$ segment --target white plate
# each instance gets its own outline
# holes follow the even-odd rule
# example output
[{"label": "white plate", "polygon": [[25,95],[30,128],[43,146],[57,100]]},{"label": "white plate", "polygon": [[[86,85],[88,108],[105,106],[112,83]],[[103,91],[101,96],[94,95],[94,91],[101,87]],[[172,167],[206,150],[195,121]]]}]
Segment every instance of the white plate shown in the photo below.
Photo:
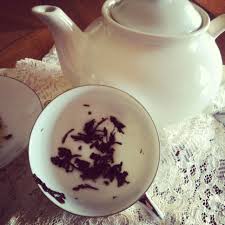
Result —
[{"label": "white plate", "polygon": [[34,93],[35,92],[23,83],[12,78],[0,76],[0,116],[3,120],[4,125],[6,126],[5,130],[5,134],[11,134],[14,136],[12,138],[3,142],[0,147],[0,168],[5,166],[18,156],[26,147],[28,145],[29,137],[32,128],[38,116],[42,110],[42,106],[38,96]]}]

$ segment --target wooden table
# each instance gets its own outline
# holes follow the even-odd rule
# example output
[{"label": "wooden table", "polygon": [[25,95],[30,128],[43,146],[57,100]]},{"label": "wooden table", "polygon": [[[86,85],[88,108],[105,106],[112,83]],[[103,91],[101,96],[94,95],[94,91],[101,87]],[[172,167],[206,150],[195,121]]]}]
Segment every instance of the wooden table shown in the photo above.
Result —
[{"label": "wooden table", "polygon": [[[36,18],[31,13],[31,7],[40,4],[52,4],[60,7],[83,29],[101,13],[101,7],[104,1],[105,0],[66,0],[62,1],[52,0],[19,0],[21,1],[13,0],[2,0],[0,4],[0,21],[1,19],[0,28],[0,67],[13,67],[18,59],[29,58],[41,59],[49,50],[53,44],[53,40],[47,28]],[[214,16],[225,13],[225,0],[195,0],[200,4]],[[225,64],[225,33],[218,38],[217,42],[219,46]]]},{"label": "wooden table", "polygon": [[66,0],[62,1],[54,0],[2,0],[0,4],[0,67],[13,67],[18,59],[22,59],[27,57],[30,58],[40,59],[47,53],[54,43],[50,33],[47,29],[31,12],[31,7],[42,4],[52,4],[60,7],[79,25],[81,29],[84,29],[87,25],[101,14],[101,7],[104,1],[105,0]]}]

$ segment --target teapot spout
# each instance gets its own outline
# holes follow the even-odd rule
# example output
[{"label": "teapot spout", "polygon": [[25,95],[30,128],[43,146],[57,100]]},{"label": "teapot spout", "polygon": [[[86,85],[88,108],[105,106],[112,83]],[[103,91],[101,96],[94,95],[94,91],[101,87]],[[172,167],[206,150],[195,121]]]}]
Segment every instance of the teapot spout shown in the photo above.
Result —
[{"label": "teapot spout", "polygon": [[82,43],[84,43],[86,39],[85,36],[86,36],[74,22],[59,8],[55,6],[47,5],[40,5],[32,8],[32,12],[44,23],[48,26],[49,29],[52,34],[55,44],[61,67],[64,74],[70,81],[74,81],[74,78],[72,74],[74,74],[74,68],[77,66],[73,64],[75,59],[78,52],[79,58],[82,53],[84,49],[82,48],[86,45]]},{"label": "teapot spout", "polygon": [[53,34],[54,35],[57,31],[57,36],[58,34],[58,32],[70,32],[75,29],[79,29],[67,15],[59,8],[55,6],[47,5],[40,5],[32,8],[32,12],[43,22],[47,25]]}]

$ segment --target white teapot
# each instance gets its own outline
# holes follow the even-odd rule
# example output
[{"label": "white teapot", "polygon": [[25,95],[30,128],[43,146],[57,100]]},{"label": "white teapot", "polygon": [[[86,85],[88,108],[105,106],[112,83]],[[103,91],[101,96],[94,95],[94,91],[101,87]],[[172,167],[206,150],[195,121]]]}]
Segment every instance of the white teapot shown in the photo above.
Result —
[{"label": "white teapot", "polygon": [[225,29],[225,15],[219,16],[210,23],[209,17],[204,10],[186,0],[107,0],[102,7],[102,16],[96,20],[83,32],[76,25],[62,10],[54,6],[35,6],[33,11],[41,20],[47,24],[53,35],[62,70],[64,74],[75,86],[89,84],[102,84],[119,88],[129,93],[140,101],[150,113],[158,126],[165,126],[170,123],[178,122],[186,117],[193,116],[204,110],[216,95],[222,79],[223,68],[221,56],[215,40]]}]

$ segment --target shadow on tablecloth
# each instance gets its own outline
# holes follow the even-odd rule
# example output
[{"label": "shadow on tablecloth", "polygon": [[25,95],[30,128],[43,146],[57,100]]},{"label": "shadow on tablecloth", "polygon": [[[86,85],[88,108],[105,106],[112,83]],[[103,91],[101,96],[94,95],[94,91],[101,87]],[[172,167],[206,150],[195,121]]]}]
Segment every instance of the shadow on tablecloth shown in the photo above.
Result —
[{"label": "shadow on tablecloth", "polygon": [[0,170],[0,224],[2,225],[33,224],[40,224],[44,225],[53,224],[57,224],[62,217],[69,218],[70,222],[81,222],[86,218],[73,215],[64,211],[56,206],[48,200],[37,186],[33,180],[29,164],[27,151],[25,151],[8,166]]}]

